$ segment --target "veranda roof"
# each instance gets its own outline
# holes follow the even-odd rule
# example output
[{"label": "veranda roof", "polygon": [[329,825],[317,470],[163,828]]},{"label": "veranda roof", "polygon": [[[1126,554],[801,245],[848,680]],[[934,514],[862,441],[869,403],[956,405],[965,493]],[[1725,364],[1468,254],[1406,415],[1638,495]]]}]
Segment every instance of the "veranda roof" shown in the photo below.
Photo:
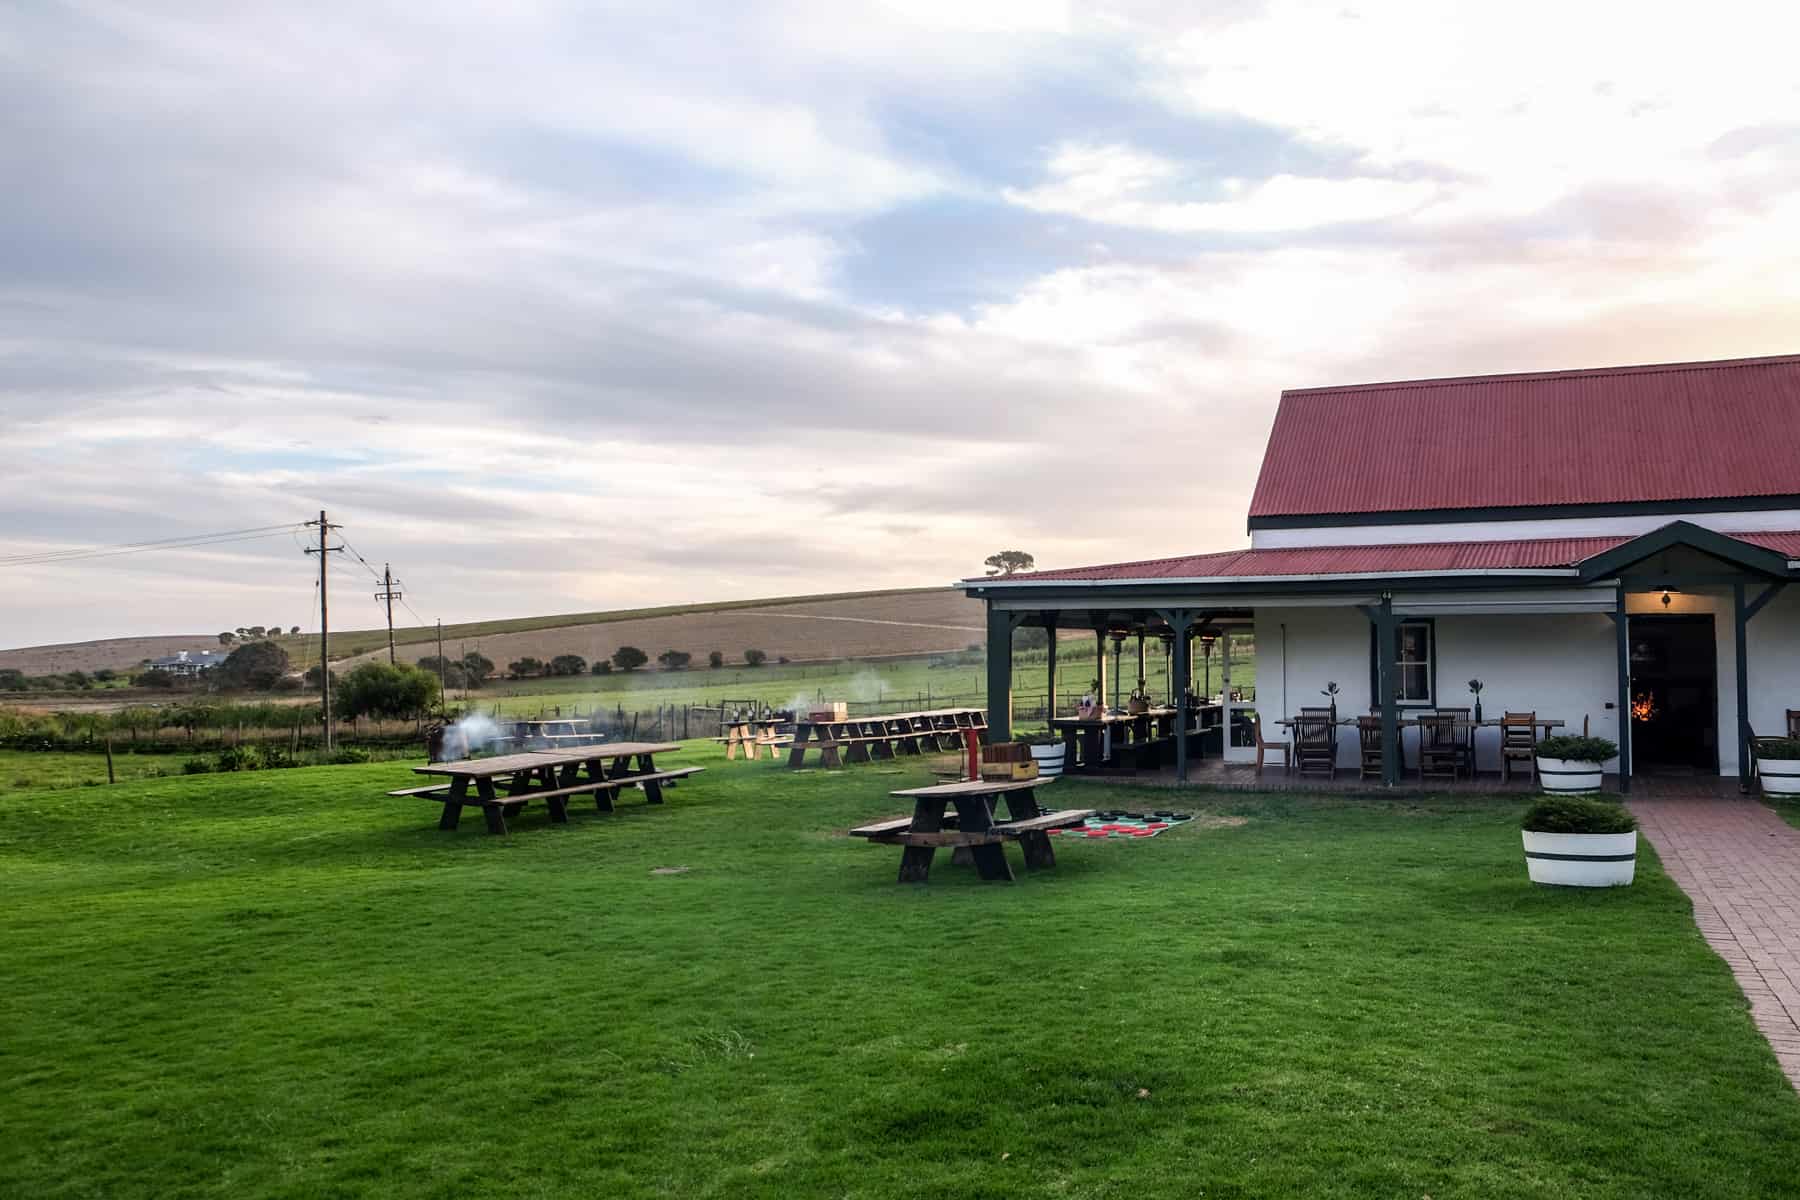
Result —
[{"label": "veranda roof", "polygon": [[[1015,586],[1042,583],[1103,583],[1252,580],[1434,576],[1466,574],[1537,574],[1574,576],[1585,562],[1640,538],[1632,536],[1259,549],[1250,549],[1034,572],[1005,577],[985,577],[964,581],[969,586]],[[1800,530],[1725,533],[1724,539],[1779,553],[1790,560],[1800,560]]]}]

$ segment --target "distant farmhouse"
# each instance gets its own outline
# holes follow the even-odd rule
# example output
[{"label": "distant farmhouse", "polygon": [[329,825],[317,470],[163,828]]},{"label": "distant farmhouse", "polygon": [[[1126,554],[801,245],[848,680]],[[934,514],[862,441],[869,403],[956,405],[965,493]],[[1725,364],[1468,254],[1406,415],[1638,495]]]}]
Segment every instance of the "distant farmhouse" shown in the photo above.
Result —
[{"label": "distant farmhouse", "polygon": [[[1466,712],[1485,698],[1495,716],[1510,708],[1550,716],[1618,743],[1622,754],[1606,767],[1628,789],[1634,772],[1667,771],[1739,777],[1753,736],[1782,733],[1787,712],[1800,713],[1800,589],[1786,586],[1800,577],[1800,356],[1288,390],[1281,399],[1249,512],[1249,549],[963,581],[962,588],[988,604],[990,730],[1008,737],[1012,680],[1008,640],[1019,625],[1094,632],[1099,693],[1107,697],[1105,643],[1135,634],[1168,644],[1176,697],[1188,690],[1193,642],[1255,636],[1255,693],[1224,684],[1225,762],[1255,761],[1257,720],[1268,731],[1307,704],[1368,715],[1388,783],[1418,751],[1416,728],[1396,755],[1397,735],[1417,712]],[[1360,730],[1338,728],[1335,765],[1360,769]],[[1497,743],[1475,746],[1479,767],[1499,768]],[[1178,774],[1186,777],[1187,721],[1175,737]]]},{"label": "distant farmhouse", "polygon": [[190,651],[182,650],[173,655],[146,660],[147,669],[159,670],[177,677],[192,678],[223,663],[227,657],[226,653],[211,651]]}]

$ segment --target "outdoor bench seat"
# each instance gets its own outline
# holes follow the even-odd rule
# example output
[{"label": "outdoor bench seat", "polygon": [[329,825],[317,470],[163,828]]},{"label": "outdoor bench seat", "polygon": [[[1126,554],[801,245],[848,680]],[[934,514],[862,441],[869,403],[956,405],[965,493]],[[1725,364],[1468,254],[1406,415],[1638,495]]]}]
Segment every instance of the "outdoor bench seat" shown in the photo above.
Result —
[{"label": "outdoor bench seat", "polygon": [[386,793],[390,797],[405,797],[419,795],[432,795],[436,792],[448,796],[449,786],[448,782],[440,782],[429,785],[393,790]]},{"label": "outdoor bench seat", "polygon": [[1025,834],[1078,825],[1094,814],[1096,810],[1082,809],[1068,809],[1045,814],[1032,818],[995,824],[991,829],[1003,835],[1016,837]]}]

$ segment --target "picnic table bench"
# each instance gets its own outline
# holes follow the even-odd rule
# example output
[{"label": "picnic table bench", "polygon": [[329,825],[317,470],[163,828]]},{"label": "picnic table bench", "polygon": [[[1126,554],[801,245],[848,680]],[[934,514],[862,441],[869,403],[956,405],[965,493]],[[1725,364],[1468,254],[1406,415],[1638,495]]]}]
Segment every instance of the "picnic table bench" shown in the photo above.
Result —
[{"label": "picnic table bench", "polygon": [[987,727],[985,710],[964,708],[837,719],[797,721],[788,759],[790,768],[803,767],[808,750],[818,750],[820,765],[834,769],[847,762],[861,762],[963,748],[969,739],[984,740]]},{"label": "picnic table bench", "polygon": [[[915,800],[914,813],[851,829],[850,836],[904,847],[898,877],[900,882],[926,882],[938,847],[949,847],[956,856],[966,852],[983,880],[1010,881],[1014,878],[1002,847],[1007,840],[1020,842],[1028,870],[1054,868],[1055,858],[1048,831],[1082,824],[1095,810],[1069,809],[1047,812],[1038,807],[1034,792],[1039,780],[997,781],[972,780],[897,791],[891,795]],[[995,822],[995,801],[1006,803],[1008,820]],[[954,805],[954,816],[945,810]]]},{"label": "picnic table bench", "polygon": [[779,733],[779,727],[788,721],[772,718],[731,720],[725,723],[725,732],[709,739],[725,745],[727,761],[734,760],[741,750],[747,761],[755,761],[762,750],[767,748],[771,761],[778,758],[778,748],[792,744],[795,735]]},{"label": "picnic table bench", "polygon": [[593,794],[598,812],[614,811],[613,795],[627,787],[641,787],[649,804],[663,803],[663,786],[705,769],[697,766],[658,771],[653,755],[680,749],[677,745],[622,742],[516,753],[492,758],[430,764],[412,769],[417,774],[446,777],[442,782],[388,792],[395,797],[422,796],[444,804],[439,829],[456,830],[464,807],[481,808],[489,834],[507,834],[506,818],[534,800],[543,800],[554,823],[567,823],[567,799],[572,796]]}]

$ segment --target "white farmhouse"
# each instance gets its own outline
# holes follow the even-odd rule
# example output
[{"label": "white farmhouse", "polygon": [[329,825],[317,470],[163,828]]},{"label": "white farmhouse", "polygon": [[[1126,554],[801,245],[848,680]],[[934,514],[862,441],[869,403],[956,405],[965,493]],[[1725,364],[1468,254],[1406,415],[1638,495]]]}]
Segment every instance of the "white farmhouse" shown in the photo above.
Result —
[{"label": "white farmhouse", "polygon": [[[1392,784],[1414,768],[1418,712],[1473,706],[1468,681],[1479,678],[1486,715],[1529,711],[1622,745],[1609,767],[1628,790],[1633,774],[1673,771],[1739,776],[1753,735],[1779,734],[1800,702],[1800,587],[1785,586],[1800,577],[1800,356],[1291,389],[1282,396],[1248,515],[1249,549],[963,581],[988,606],[990,727],[999,738],[1011,728],[1010,632],[1023,624],[1095,631],[1096,639],[1154,639],[1168,645],[1181,713],[1168,729],[1166,760],[1182,778],[1208,754],[1239,763],[1253,758],[1257,717],[1266,738],[1334,680],[1339,713],[1380,719],[1380,775]],[[1194,643],[1255,630],[1255,695],[1189,697]],[[1338,765],[1357,769],[1374,721],[1334,732]],[[1497,731],[1476,729],[1475,768],[1500,768]]]}]

